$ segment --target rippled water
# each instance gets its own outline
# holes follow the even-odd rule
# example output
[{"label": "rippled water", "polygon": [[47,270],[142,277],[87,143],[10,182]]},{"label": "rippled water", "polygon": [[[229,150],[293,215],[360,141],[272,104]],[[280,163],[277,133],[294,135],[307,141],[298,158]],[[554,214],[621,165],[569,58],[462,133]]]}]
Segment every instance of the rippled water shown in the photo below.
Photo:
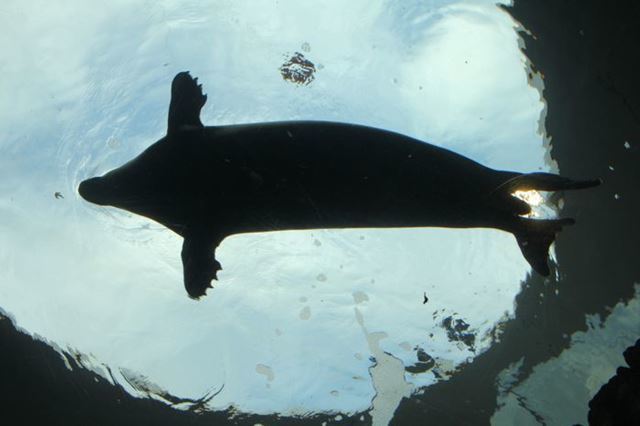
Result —
[{"label": "rippled water", "polygon": [[[188,70],[202,82],[209,99],[201,114],[205,125],[298,119],[318,119],[364,124],[396,131],[454,150],[493,168],[523,171],[559,171],[548,155],[548,142],[541,122],[545,113],[542,79],[519,49],[518,24],[491,1],[442,1],[386,2],[352,1],[309,5],[293,1],[255,3],[218,1],[196,7],[179,2],[113,2],[107,7],[73,0],[57,7],[13,2],[4,7],[3,26],[16,34],[11,44],[4,42],[2,91],[9,94],[0,105],[1,133],[0,265],[2,280],[0,306],[22,328],[62,350],[82,353],[83,364],[118,382],[135,395],[168,393],[192,400],[216,394],[206,405],[213,410],[234,406],[243,413],[356,413],[370,409],[375,424],[386,424],[402,397],[423,392],[431,385],[450,378],[499,340],[502,323],[513,317],[516,297],[530,269],[511,235],[494,229],[454,230],[449,229],[296,231],[235,236],[226,239],[216,253],[225,268],[207,297],[196,303],[183,292],[179,237],[158,224],[123,211],[90,205],[77,195],[78,182],[123,164],[165,134],[170,81],[178,71]],[[313,64],[313,80],[304,85],[283,77],[282,66],[297,53]],[[514,414],[506,392],[494,420],[507,425]],[[543,378],[558,368],[552,361],[539,367]],[[500,376],[500,384],[509,383],[518,366]],[[519,387],[536,388],[544,385],[534,377]],[[600,338],[596,328],[575,342]],[[547,203],[547,215],[560,208]]]}]

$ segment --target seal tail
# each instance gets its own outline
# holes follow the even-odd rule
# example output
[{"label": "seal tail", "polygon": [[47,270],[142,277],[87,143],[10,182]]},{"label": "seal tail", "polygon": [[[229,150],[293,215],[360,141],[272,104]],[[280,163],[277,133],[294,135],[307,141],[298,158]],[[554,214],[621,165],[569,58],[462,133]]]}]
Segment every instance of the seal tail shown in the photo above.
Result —
[{"label": "seal tail", "polygon": [[531,190],[548,191],[571,190],[583,189],[596,186],[601,183],[601,179],[589,180],[574,180],[553,174],[547,173],[532,173],[524,174],[512,172],[505,172],[503,179],[490,193],[489,197],[494,200],[499,200],[500,204],[503,205],[508,212],[517,216],[528,215],[531,211],[531,207],[528,203],[513,195],[517,191],[527,191]]},{"label": "seal tail", "polygon": [[[541,275],[548,276],[550,272],[548,261],[550,245],[554,242],[556,234],[565,226],[574,224],[575,220],[571,218],[566,218],[546,220],[517,217],[517,224],[512,232],[516,239],[523,255],[533,269]],[[515,191],[526,191],[533,190],[546,191],[575,190],[593,187],[601,183],[601,179],[587,180],[575,180],[548,173],[530,173],[526,174],[514,174],[498,186],[491,194],[495,197],[501,197],[503,201],[507,201],[512,213],[518,216],[528,214],[531,210],[530,206],[525,202],[512,195]]]}]

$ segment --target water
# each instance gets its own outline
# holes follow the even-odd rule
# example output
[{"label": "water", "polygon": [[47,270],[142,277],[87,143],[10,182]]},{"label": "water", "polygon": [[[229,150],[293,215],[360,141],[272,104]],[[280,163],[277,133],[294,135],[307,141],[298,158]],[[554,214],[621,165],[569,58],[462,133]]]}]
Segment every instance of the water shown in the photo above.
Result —
[{"label": "water", "polygon": [[[638,155],[631,134],[620,141],[620,161],[602,157],[607,166],[586,168],[582,159],[560,162],[571,145],[547,125],[548,83],[521,51],[520,24],[491,2],[330,2],[312,7],[283,1],[264,4],[217,2],[195,8],[175,1],[160,4],[117,2],[101,9],[74,1],[55,7],[14,2],[0,7],[0,20],[13,37],[3,42],[1,123],[0,243],[0,306],[20,329],[76,360],[66,359],[68,374],[86,369],[129,394],[163,401],[181,409],[247,416],[310,416],[319,421],[342,416],[356,422],[387,424],[395,414],[397,422],[415,423],[417,412],[439,425],[441,416],[459,424],[481,415],[494,424],[527,424],[542,419],[556,425],[586,421],[586,403],[622,362],[621,351],[639,335],[637,287],[625,276],[600,304],[583,303],[601,283],[572,285],[592,275],[599,249],[582,242],[597,226],[589,196],[569,194],[565,200],[545,200],[543,213],[578,216],[579,224],[560,236],[557,275],[545,281],[532,273],[511,235],[495,230],[454,230],[450,229],[303,231],[244,235],[227,238],[217,252],[224,269],[207,297],[196,302],[187,298],[182,287],[181,238],[155,223],[119,210],[94,206],[77,196],[78,182],[123,164],[165,134],[171,77],[186,69],[199,78],[209,98],[201,117],[209,125],[297,119],[319,119],[364,124],[400,132],[453,150],[494,168],[521,171],[551,171],[574,177],[599,177],[607,172],[625,173],[625,156]],[[612,202],[632,202],[621,185],[606,188]],[[282,69],[294,66],[301,71],[302,81]],[[564,143],[551,149],[551,135]],[[548,384],[561,376],[557,390]]]}]

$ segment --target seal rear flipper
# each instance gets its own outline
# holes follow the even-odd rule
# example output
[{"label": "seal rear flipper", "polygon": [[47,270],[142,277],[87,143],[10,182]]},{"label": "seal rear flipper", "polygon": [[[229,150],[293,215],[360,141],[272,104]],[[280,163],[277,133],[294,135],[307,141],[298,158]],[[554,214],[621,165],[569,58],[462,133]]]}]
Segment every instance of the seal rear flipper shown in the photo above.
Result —
[{"label": "seal rear flipper", "polygon": [[535,172],[535,173],[520,174],[502,183],[494,192],[498,189],[512,193],[518,190],[525,191],[530,190],[551,191],[584,189],[597,186],[601,183],[601,179],[587,180],[574,180],[550,173]]},{"label": "seal rear flipper", "polygon": [[570,218],[551,220],[539,220],[520,218],[520,222],[519,229],[514,234],[523,255],[533,269],[541,275],[546,276],[550,274],[548,263],[548,251],[550,246],[554,241],[556,234],[562,230],[563,226],[575,224],[575,220]]},{"label": "seal rear flipper", "polygon": [[201,108],[206,102],[207,96],[202,94],[202,86],[197,84],[197,78],[192,78],[188,72],[181,72],[176,75],[173,80],[171,90],[171,98],[168,119],[168,134],[187,128],[202,128],[203,126],[199,116]]},{"label": "seal rear flipper", "polygon": [[212,279],[217,279],[217,272],[221,269],[221,265],[215,258],[214,250],[218,242],[197,234],[185,235],[181,254],[183,265],[183,272],[185,289],[191,298],[198,299],[206,294],[207,288],[212,288],[211,283]]}]

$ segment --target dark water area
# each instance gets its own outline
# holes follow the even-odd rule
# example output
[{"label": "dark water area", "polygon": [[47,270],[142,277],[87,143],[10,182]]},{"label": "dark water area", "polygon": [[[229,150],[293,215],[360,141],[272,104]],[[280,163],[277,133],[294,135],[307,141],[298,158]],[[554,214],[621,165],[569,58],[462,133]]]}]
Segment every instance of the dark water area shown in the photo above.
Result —
[{"label": "dark water area", "polygon": [[[545,88],[544,95],[548,105],[546,128],[553,141],[552,155],[568,175],[600,176],[605,183],[596,190],[576,194],[566,200],[563,213],[576,219],[586,232],[564,233],[556,239],[556,249],[562,269],[558,285],[562,290],[557,297],[540,299],[541,294],[548,294],[552,286],[539,277],[530,279],[517,299],[516,318],[507,325],[501,341],[450,381],[434,385],[423,397],[404,401],[396,413],[393,424],[415,424],[427,418],[435,424],[488,424],[495,408],[496,394],[495,377],[506,366],[524,357],[518,380],[524,380],[536,365],[559,355],[570,344],[566,336],[578,330],[586,330],[585,314],[597,314],[604,320],[617,302],[630,300],[634,295],[634,285],[640,277],[640,266],[634,259],[640,237],[640,228],[633,225],[640,211],[640,166],[640,146],[625,147],[625,142],[640,138],[640,88],[633,65],[638,59],[640,5],[635,2],[608,3],[604,2],[518,0],[508,10],[531,34],[521,34],[525,42],[525,53],[544,76]],[[636,327],[640,338],[640,318],[636,318]],[[529,409],[536,416],[534,403]]]},{"label": "dark water area", "polygon": [[[558,358],[576,342],[569,336],[601,327],[612,314],[616,305],[628,303],[636,294],[633,285],[640,282],[640,263],[636,261],[640,229],[634,222],[640,214],[640,102],[640,90],[634,65],[638,60],[640,3],[619,1],[614,8],[607,2],[585,1],[515,0],[514,5],[505,8],[528,32],[521,32],[524,52],[544,80],[544,95],[547,105],[545,124],[547,134],[552,137],[551,155],[565,176],[602,178],[604,184],[592,190],[573,192],[564,199],[562,215],[575,218],[577,225],[562,232],[555,241],[559,273],[548,278],[531,274],[516,299],[515,317],[503,324],[500,339],[449,379],[432,384],[423,392],[401,401],[390,424],[405,425],[457,425],[520,424],[522,417],[511,417],[508,411],[498,420],[494,414],[506,405],[510,394],[516,406],[528,414],[527,424],[563,424],[538,407],[541,400],[563,397],[574,391],[560,374],[548,376],[544,394],[522,394],[518,387],[537,375],[539,366]],[[0,316],[0,405],[5,419],[15,418],[21,424],[151,424],[155,425],[276,424],[372,424],[369,411],[352,415],[314,414],[303,418],[240,414],[230,410],[212,412],[203,408],[207,400],[188,400],[165,393],[162,398],[175,406],[186,405],[188,410],[177,410],[158,400],[135,397],[85,366],[82,356],[60,355],[52,346],[16,328],[10,314]],[[468,324],[448,317],[447,323],[454,338],[474,345],[474,336],[466,333]],[[630,346],[640,335],[640,318],[630,318],[638,334],[621,345]],[[421,362],[431,369],[434,361],[423,351],[417,351]],[[515,371],[506,385],[502,373],[516,366]],[[581,418],[586,419],[589,408],[585,403]],[[596,388],[609,379],[602,377]]]}]

